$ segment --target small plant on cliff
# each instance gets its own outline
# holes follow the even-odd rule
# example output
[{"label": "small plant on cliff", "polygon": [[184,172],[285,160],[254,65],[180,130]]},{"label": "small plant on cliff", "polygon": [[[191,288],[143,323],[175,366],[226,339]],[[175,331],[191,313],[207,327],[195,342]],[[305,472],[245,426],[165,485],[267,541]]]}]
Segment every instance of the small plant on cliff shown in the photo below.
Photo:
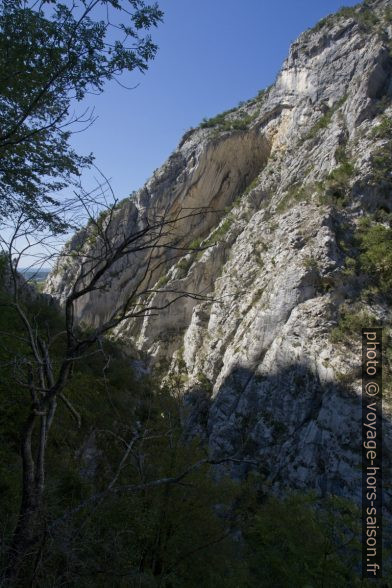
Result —
[{"label": "small plant on cliff", "polygon": [[340,208],[348,205],[348,197],[350,189],[350,182],[355,170],[354,166],[347,158],[343,158],[342,163],[334,169],[320,185],[319,196],[319,200],[320,204],[334,205]]},{"label": "small plant on cliff", "polygon": [[203,119],[203,120],[200,126],[202,128],[214,128],[218,131],[247,130],[254,117],[241,113],[238,117],[234,118],[230,117],[231,118],[226,117],[237,109],[232,109],[209,119]]},{"label": "small plant on cliff", "polygon": [[392,117],[384,115],[380,119],[378,124],[373,128],[371,133],[372,137],[377,138],[382,138],[382,139],[386,138],[391,139],[392,137]]},{"label": "small plant on cliff", "polygon": [[356,306],[350,307],[346,305],[342,305],[340,309],[340,314],[337,326],[333,328],[330,334],[330,338],[333,343],[344,342],[348,343],[353,340],[360,341],[361,329],[365,326],[374,326],[376,318],[358,304]]},{"label": "small plant on cliff", "polygon": [[359,259],[361,271],[368,275],[371,281],[373,288],[376,286],[381,295],[386,296],[390,299],[392,295],[392,227],[377,223],[372,223],[368,218],[364,218],[359,225],[358,234],[358,242],[360,253]]}]

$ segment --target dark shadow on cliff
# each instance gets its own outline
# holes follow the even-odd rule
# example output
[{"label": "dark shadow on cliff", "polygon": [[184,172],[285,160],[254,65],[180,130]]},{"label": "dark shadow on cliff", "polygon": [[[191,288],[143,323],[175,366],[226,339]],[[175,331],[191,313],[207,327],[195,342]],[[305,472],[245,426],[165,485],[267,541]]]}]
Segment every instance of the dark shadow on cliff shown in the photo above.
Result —
[{"label": "dark shadow on cliff", "polygon": [[[361,504],[361,397],[352,389],[352,383],[361,374],[354,374],[344,382],[321,382],[307,366],[297,363],[268,375],[259,375],[249,369],[238,366],[225,378],[217,394],[213,395],[207,379],[187,393],[185,400],[185,414],[184,423],[187,437],[197,435],[207,444],[211,457],[218,459],[229,456],[257,460],[260,464],[257,468],[248,463],[219,466],[218,473],[228,473],[235,478],[245,479],[251,470],[258,469],[265,481],[265,487],[278,494],[294,491],[314,491],[321,497],[331,494],[347,498]],[[392,445],[392,430],[390,420],[383,416],[383,436],[384,458],[383,472],[385,509],[392,513],[391,491],[389,482],[391,478],[391,461],[389,449]]]}]

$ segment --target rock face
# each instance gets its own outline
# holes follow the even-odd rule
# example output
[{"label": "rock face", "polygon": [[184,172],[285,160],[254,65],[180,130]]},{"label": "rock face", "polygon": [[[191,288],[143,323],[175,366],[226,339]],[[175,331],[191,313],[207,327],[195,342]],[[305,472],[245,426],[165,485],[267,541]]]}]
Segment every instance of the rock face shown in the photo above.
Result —
[{"label": "rock face", "polygon": [[[320,493],[332,492],[361,499],[360,329],[378,321],[388,334],[391,322],[390,299],[384,289],[371,290],[361,263],[360,229],[375,224],[389,231],[392,208],[391,156],[392,117],[392,2],[381,0],[366,3],[329,17],[295,41],[274,85],[246,103],[188,132],[172,156],[131,200],[124,201],[113,218],[113,238],[120,229],[130,233],[142,225],[145,212],[205,208],[216,210],[184,220],[179,230],[179,241],[187,247],[198,238],[197,249],[162,265],[156,276],[156,291],[150,302],[164,307],[173,290],[207,295],[211,300],[180,299],[155,316],[124,322],[114,334],[125,344],[136,348],[155,365],[169,364],[168,377],[178,377],[184,389],[186,428],[190,434],[199,434],[207,443],[214,458],[231,455],[257,457],[264,465],[264,475],[274,490],[315,488]],[[76,311],[85,324],[98,324],[107,317],[115,301],[122,299],[147,260],[139,255],[122,262],[107,292],[86,296]],[[94,251],[86,231],[75,236],[48,282],[47,291],[63,301],[79,266],[67,256],[78,244]],[[392,447],[390,389],[387,381],[384,399],[385,480],[391,479],[390,451]],[[244,475],[244,466],[232,466],[232,475]],[[390,494],[386,491],[385,504],[391,511]]]}]

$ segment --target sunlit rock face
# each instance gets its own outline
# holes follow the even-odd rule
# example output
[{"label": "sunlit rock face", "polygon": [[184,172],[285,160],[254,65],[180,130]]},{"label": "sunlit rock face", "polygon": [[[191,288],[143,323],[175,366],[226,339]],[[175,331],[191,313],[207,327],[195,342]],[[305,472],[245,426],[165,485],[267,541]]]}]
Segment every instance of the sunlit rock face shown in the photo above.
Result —
[{"label": "sunlit rock face", "polygon": [[[180,298],[157,315],[124,322],[114,335],[152,365],[165,367],[169,377],[179,376],[184,396],[184,425],[189,435],[201,435],[214,457],[236,456],[258,458],[267,482],[276,491],[313,488],[322,494],[331,492],[361,499],[360,332],[356,326],[346,337],[335,333],[342,314],[370,316],[389,329],[391,312],[385,295],[370,303],[364,295],[361,278],[350,273],[348,259],[358,259],[355,236],[360,219],[381,210],[387,215],[392,209],[390,169],[385,169],[385,181],[372,173],[374,154],[389,141],[374,130],[392,115],[392,60],[389,47],[392,35],[388,0],[359,8],[357,15],[334,15],[295,41],[273,87],[215,121],[186,133],[176,151],[136,195],[117,209],[111,229],[114,243],[120,231],[131,232],[142,226],[146,215],[208,207],[211,211],[183,220],[176,228],[178,242],[185,248],[197,239],[200,249],[173,260],[162,249],[156,252],[157,259],[166,260],[154,277],[157,292],[150,295],[149,304],[164,307],[176,291],[201,294],[209,299]],[[85,324],[99,324],[136,283],[147,261],[141,253],[121,261],[107,291],[87,296],[77,308],[78,318]],[[63,301],[79,265],[68,258],[60,262],[48,281],[47,291]],[[390,450],[392,446],[390,392],[384,393],[385,480],[391,476]],[[91,252],[98,245],[88,242],[88,230],[75,236],[66,251],[82,246]],[[250,465],[230,465],[232,475],[243,476]],[[391,510],[387,493],[384,504]]]}]

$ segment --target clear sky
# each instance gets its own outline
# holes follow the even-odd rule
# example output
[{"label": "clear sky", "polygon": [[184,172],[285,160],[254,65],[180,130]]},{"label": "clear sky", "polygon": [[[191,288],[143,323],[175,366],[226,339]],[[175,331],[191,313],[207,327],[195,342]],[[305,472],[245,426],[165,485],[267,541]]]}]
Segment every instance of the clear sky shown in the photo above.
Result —
[{"label": "clear sky", "polygon": [[177,145],[183,133],[192,126],[198,125],[204,116],[209,117],[237,105],[239,101],[251,98],[260,90],[273,82],[291,43],[301,33],[326,15],[339,9],[342,5],[351,6],[358,2],[348,0],[201,0],[157,0],[165,14],[164,22],[151,34],[160,48],[146,75],[132,73],[120,79],[127,85],[140,84],[135,90],[125,90],[112,81],[100,97],[89,97],[89,104],[95,106],[95,113],[99,118],[87,131],[73,136],[73,143],[81,153],[95,152],[97,166],[110,178],[117,197],[124,198],[132,191],[142,186],[156,168],[160,166]]}]

